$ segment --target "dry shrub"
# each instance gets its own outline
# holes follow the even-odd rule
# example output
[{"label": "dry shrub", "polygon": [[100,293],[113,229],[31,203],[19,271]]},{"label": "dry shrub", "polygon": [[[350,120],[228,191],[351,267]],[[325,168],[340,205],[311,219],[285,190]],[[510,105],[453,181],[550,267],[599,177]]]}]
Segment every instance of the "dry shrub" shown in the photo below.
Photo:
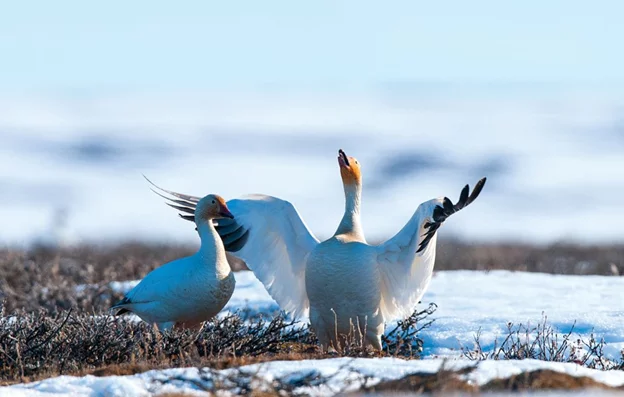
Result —
[{"label": "dry shrub", "polygon": [[83,372],[112,365],[125,364],[148,366],[189,366],[205,364],[209,361],[229,360],[234,357],[268,355],[279,352],[283,343],[294,342],[312,345],[313,341],[307,331],[280,316],[267,320],[261,317],[249,322],[242,321],[236,313],[208,322],[199,333],[186,330],[176,330],[161,334],[157,329],[139,321],[129,321],[123,317],[93,316],[66,311],[51,315],[44,310],[29,313],[16,312],[4,317],[0,321],[0,380],[11,381],[36,377],[43,374],[63,374]]},{"label": "dry shrub", "polygon": [[587,339],[580,336],[576,338],[572,337],[574,330],[574,324],[567,333],[558,333],[548,322],[545,315],[540,322],[533,326],[530,325],[507,323],[507,333],[501,343],[497,338],[491,351],[483,351],[480,340],[480,329],[474,337],[474,349],[461,348],[463,356],[471,360],[511,360],[534,359],[555,362],[573,362],[589,368],[603,370],[624,370],[624,350],[619,361],[610,360],[605,357],[603,351],[606,344],[603,339],[597,339],[592,332]]},{"label": "dry shrub", "polygon": [[421,311],[415,310],[411,316],[403,320],[398,321],[396,326],[382,336],[384,351],[389,355],[407,357],[419,357],[423,349],[424,341],[417,335],[423,330],[430,327],[435,320],[429,318],[437,309],[436,303],[430,303],[428,307]]},{"label": "dry shrub", "polygon": [[430,327],[435,320],[430,318],[438,306],[432,302],[427,308],[421,311],[417,309],[408,318],[398,321],[395,327],[388,331],[381,337],[382,341],[382,352],[375,351],[370,345],[365,345],[366,324],[355,324],[351,321],[351,327],[348,335],[336,335],[335,338],[339,341],[338,352],[332,345],[329,353],[349,357],[376,357],[383,355],[413,359],[414,358],[420,358],[423,348],[424,342],[419,336],[420,331]]},{"label": "dry shrub", "polygon": [[[127,318],[104,315],[94,316],[69,310],[52,313],[42,309],[34,312],[16,311],[9,314],[3,311],[0,321],[0,379],[10,382],[62,374],[78,374],[89,372],[101,375],[108,374],[131,374],[150,368],[193,366],[206,366],[214,368],[221,368],[253,362],[280,359],[324,358],[328,356],[321,353],[315,337],[306,326],[277,315],[269,319],[262,315],[244,319],[237,312],[205,323],[201,331],[179,330],[163,333],[143,322]],[[415,331],[421,322],[426,320],[427,312],[423,311],[407,319],[402,329],[410,337],[401,339],[403,344],[423,346]],[[389,347],[386,343],[385,349],[395,355],[414,358],[419,355],[408,349],[401,350],[399,343]],[[380,354],[353,347],[342,352],[341,356],[358,357]]]}]

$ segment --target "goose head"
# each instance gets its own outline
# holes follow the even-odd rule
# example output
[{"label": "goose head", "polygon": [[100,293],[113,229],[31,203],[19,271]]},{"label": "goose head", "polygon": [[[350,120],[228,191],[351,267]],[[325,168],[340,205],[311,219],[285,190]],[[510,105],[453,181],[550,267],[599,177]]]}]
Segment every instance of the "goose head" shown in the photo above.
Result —
[{"label": "goose head", "polygon": [[197,225],[217,218],[228,218],[233,219],[234,217],[228,208],[225,201],[220,195],[211,194],[202,198],[198,203],[195,210],[195,221]]},{"label": "goose head", "polygon": [[345,187],[353,186],[353,187],[361,185],[361,175],[360,166],[358,160],[353,157],[347,156],[345,152],[341,148],[338,152],[338,161],[342,180]]}]

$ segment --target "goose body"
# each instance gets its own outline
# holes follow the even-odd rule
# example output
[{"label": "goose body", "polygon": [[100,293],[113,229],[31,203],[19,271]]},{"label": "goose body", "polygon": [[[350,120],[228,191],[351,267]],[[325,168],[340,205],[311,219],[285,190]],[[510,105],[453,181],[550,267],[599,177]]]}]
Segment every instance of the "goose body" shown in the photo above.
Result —
[{"label": "goose body", "polygon": [[381,349],[381,338],[384,328],[384,317],[379,309],[382,296],[380,274],[375,258],[375,248],[360,241],[350,241],[335,236],[321,243],[312,251],[306,264],[305,279],[306,290],[310,304],[309,317],[320,344],[324,346],[335,345],[336,334],[344,339],[337,341],[343,344],[350,338],[360,341],[362,337],[375,348]]},{"label": "goose body", "polygon": [[215,316],[228,302],[234,290],[235,282],[222,241],[211,220],[214,212],[220,215],[231,216],[224,201],[223,208],[218,210],[220,197],[211,195],[198,205],[197,226],[201,241],[201,246],[198,252],[191,256],[175,260],[153,270],[117,304],[112,307],[118,314],[132,312],[148,323],[156,324],[163,332],[175,326],[185,328],[197,328],[205,321]]},{"label": "goose body", "polygon": [[[330,239],[320,242],[313,236],[291,203],[271,196],[256,195],[230,200],[227,204],[236,218],[217,225],[216,229],[224,242],[226,250],[243,259],[282,309],[297,317],[309,317],[312,328],[324,348],[333,347],[338,348],[351,338],[380,350],[385,321],[411,316],[431,280],[435,259],[436,231],[449,216],[471,203],[479,194],[485,182],[485,178],[479,181],[470,195],[468,185],[464,187],[456,205],[444,197],[430,200],[419,205],[411,219],[395,236],[378,246],[369,245],[365,240],[360,220],[361,182],[359,163],[340,150],[338,159],[345,192],[345,212],[336,232]],[[175,197],[170,205],[183,212],[192,213],[199,198],[159,188],[163,192]],[[189,219],[188,215],[181,214],[182,218]]]}]

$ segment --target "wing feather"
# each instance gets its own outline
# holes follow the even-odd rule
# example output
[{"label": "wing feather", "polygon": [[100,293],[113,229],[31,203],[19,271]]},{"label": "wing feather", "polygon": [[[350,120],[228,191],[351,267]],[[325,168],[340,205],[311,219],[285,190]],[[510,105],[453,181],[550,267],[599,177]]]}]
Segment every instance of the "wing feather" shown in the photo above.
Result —
[{"label": "wing feather", "polygon": [[243,259],[283,310],[292,314],[296,317],[304,317],[308,315],[309,304],[305,286],[305,268],[308,256],[318,243],[317,239],[313,236],[291,203],[271,196],[255,195],[232,200],[227,203],[237,222],[246,230],[245,235],[237,240],[247,239],[235,254]]},{"label": "wing feather", "polygon": [[435,260],[437,236],[437,231],[448,217],[466,207],[476,199],[484,186],[486,178],[482,178],[475,186],[471,195],[467,184],[462,190],[458,201],[455,205],[447,197],[434,199],[420,204],[412,217],[399,233],[378,247],[377,261],[382,275],[382,312],[386,320],[410,316],[426,290],[431,279]]},{"label": "wing feather", "polygon": [[[275,197],[263,195],[252,195],[228,201],[227,205],[235,219],[218,219],[215,223],[216,229],[223,241],[226,250],[241,258],[263,284],[269,293],[282,309],[296,317],[308,317],[309,304],[305,286],[305,268],[308,256],[318,243],[317,239],[313,236],[293,205],[289,202]],[[146,178],[153,187],[178,199],[174,199],[154,191],[167,200],[169,205],[183,213],[178,214],[184,219],[192,221],[192,216],[183,214],[195,209],[198,197],[162,189]]]}]

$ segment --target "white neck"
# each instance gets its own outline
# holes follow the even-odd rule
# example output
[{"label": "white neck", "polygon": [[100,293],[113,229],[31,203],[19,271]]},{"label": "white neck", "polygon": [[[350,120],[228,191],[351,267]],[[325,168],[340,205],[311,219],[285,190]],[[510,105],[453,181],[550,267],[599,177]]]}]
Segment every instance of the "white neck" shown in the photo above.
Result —
[{"label": "white neck", "polygon": [[345,199],[345,212],[336,232],[335,235],[348,234],[360,241],[365,241],[360,219],[361,187],[359,184],[350,184],[344,185]]},{"label": "white neck", "polygon": [[207,266],[215,267],[216,273],[219,278],[227,276],[231,270],[226,257],[226,252],[223,243],[214,226],[212,220],[208,220],[197,224],[197,226],[201,241],[201,245],[197,254]]}]

